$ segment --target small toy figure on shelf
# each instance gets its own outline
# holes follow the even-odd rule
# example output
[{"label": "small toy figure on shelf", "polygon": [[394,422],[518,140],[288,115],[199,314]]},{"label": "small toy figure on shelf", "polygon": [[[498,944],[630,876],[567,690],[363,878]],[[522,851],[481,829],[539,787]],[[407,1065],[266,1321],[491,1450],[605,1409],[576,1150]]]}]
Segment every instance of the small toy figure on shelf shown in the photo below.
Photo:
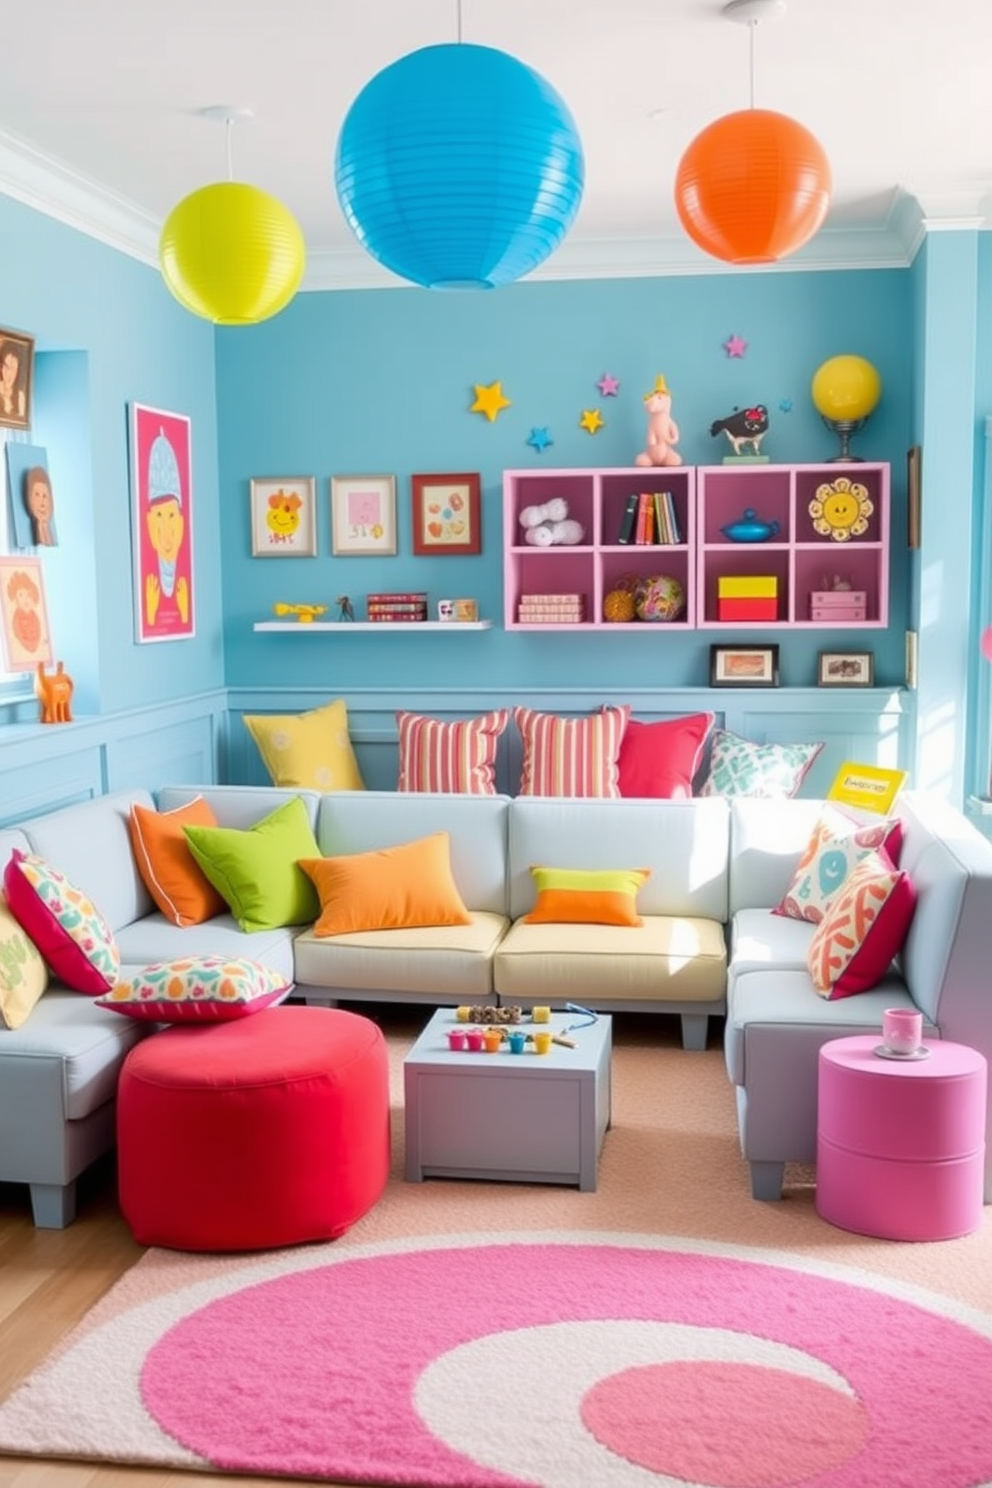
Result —
[{"label": "small toy figure on shelf", "polygon": [[40,721],[44,724],[67,723],[72,721],[71,702],[74,686],[71,676],[64,669],[64,665],[60,660],[53,675],[46,674],[44,663],[38,662],[34,684],[34,691],[40,702]]},{"label": "small toy figure on shelf", "polygon": [[760,457],[760,444],[769,427],[768,412],[766,405],[759,404],[743,409],[735,409],[730,415],[714,421],[710,427],[710,434],[713,438],[721,432],[725,433],[733,449],[734,457],[742,458],[742,448],[750,445],[752,457]]},{"label": "small toy figure on shelf", "polygon": [[672,401],[664,376],[659,375],[651,392],[645,395],[644,401],[648,419],[648,427],[645,450],[636,456],[634,464],[639,467],[655,467],[678,466],[683,463],[682,458],[673,447],[680,439],[679,429],[671,414]]},{"label": "small toy figure on shelf", "polygon": [[328,609],[326,605],[292,604],[277,602],[273,607],[274,613],[278,616],[295,616],[298,622],[302,624],[311,623]]},{"label": "small toy figure on shelf", "polygon": [[339,607],[339,621],[354,621],[355,615],[353,604],[348,595],[343,594],[336,597],[335,602]]}]

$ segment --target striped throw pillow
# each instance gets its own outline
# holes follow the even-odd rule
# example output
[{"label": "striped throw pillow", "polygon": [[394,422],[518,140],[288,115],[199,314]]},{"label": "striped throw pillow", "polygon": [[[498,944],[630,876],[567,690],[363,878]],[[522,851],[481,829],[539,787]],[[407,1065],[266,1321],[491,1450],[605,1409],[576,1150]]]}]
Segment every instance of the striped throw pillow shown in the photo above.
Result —
[{"label": "striped throw pillow", "polygon": [[396,713],[399,736],[399,772],[397,789],[401,792],[432,792],[495,795],[495,764],[498,742],[508,724],[509,709],[499,709],[471,720],[445,721],[402,711]]},{"label": "striped throw pillow", "polygon": [[597,713],[581,718],[570,718],[547,714],[521,707],[514,708],[514,718],[523,741],[523,761],[519,792],[520,796],[620,797],[618,756],[631,711],[630,705],[605,707]]}]

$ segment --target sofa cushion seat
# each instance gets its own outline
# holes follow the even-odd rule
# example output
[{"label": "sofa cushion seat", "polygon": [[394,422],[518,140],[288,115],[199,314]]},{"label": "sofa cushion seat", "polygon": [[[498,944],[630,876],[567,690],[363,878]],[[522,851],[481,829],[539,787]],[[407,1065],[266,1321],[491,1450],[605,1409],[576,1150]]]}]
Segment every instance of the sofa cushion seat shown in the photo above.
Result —
[{"label": "sofa cushion seat", "polygon": [[264,964],[290,981],[294,980],[294,929],[287,927],[249,933],[242,931],[231,913],[225,913],[199,925],[180,928],[156,912],[119,929],[116,937],[121,959],[121,979],[127,979],[151,963],[177,960],[184,957],[221,956],[232,959],[247,957]]},{"label": "sofa cushion seat", "polygon": [[[115,1098],[120,1065],[129,1049],[141,1040],[149,1029],[99,1007],[92,998],[51,985],[19,1029],[0,1031],[0,1083],[12,1105],[19,1110],[17,1150],[26,1153],[51,1140],[51,1133],[65,1122],[82,1120]],[[4,1165],[6,1181],[19,1181],[9,1175],[13,1146]],[[34,1177],[29,1159],[24,1161],[25,1175]]]},{"label": "sofa cushion seat", "polygon": [[493,996],[492,958],[509,925],[508,918],[490,911],[470,911],[470,924],[355,932],[319,938],[311,928],[298,933],[295,942],[295,978],[305,996],[314,988],[326,988],[331,997],[344,997],[350,991],[373,992],[400,987],[413,1000],[420,996],[429,1001],[451,997],[456,1003]]},{"label": "sofa cushion seat", "polygon": [[730,947],[729,984],[738,977],[749,972],[770,968],[777,970],[795,970],[807,972],[807,953],[815,928],[811,922],[781,916],[768,909],[742,909],[734,915],[730,928]]},{"label": "sofa cushion seat", "polygon": [[641,927],[569,924],[532,924],[517,919],[496,951],[494,966],[495,989],[502,1002],[567,998],[597,1006],[626,1002],[722,1003],[726,985],[726,941],[721,922],[700,917],[645,915]]},{"label": "sofa cushion seat", "polygon": [[[728,990],[727,1013],[724,1045],[727,1070],[735,1085],[755,1082],[751,1061],[762,1047],[769,1051],[767,1077],[781,1084],[792,1079],[795,1059],[806,1060],[804,1077],[816,1084],[816,1054],[826,1040],[877,1030],[881,1042],[882,1013],[887,1007],[915,1007],[903,978],[895,971],[890,972],[875,988],[853,997],[827,1003],[817,995],[805,966],[801,969],[760,969],[736,974]],[[940,1036],[938,1030],[924,1018],[924,1037]],[[774,1070],[776,1061],[781,1066],[776,1076]]]}]

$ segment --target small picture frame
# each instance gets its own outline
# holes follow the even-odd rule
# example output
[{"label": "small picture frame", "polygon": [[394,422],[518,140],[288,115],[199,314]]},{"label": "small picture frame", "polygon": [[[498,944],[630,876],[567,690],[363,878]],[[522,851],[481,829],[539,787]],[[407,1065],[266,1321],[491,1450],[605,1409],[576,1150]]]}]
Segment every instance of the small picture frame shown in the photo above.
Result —
[{"label": "small picture frame", "polygon": [[479,473],[455,474],[415,474],[411,477],[413,553],[420,556],[473,555],[481,553],[480,498],[481,482]]},{"label": "small picture frame", "polygon": [[397,551],[396,508],[396,483],[394,475],[340,475],[331,477],[330,488],[332,551],[336,556],[394,555]]},{"label": "small picture frame", "polygon": [[39,559],[31,557],[0,557],[0,633],[4,665],[7,671],[13,673],[35,671],[39,663],[52,664],[54,659],[45,593],[43,570]]},{"label": "small picture frame", "polygon": [[0,327],[0,426],[27,430],[31,427],[32,412],[34,357],[34,339],[22,333]]},{"label": "small picture frame", "polygon": [[907,453],[907,545],[910,550],[918,550],[921,544],[922,492],[922,448],[918,445],[913,445]]},{"label": "small picture frame", "polygon": [[869,687],[873,685],[874,675],[874,660],[872,652],[850,652],[820,651],[818,657],[817,686]]},{"label": "small picture frame", "polygon": [[252,557],[315,557],[317,553],[316,508],[316,484],[315,477],[252,477],[250,485],[251,549]]},{"label": "small picture frame", "polygon": [[779,685],[779,645],[732,646],[717,644],[710,647],[710,687],[775,687]]}]

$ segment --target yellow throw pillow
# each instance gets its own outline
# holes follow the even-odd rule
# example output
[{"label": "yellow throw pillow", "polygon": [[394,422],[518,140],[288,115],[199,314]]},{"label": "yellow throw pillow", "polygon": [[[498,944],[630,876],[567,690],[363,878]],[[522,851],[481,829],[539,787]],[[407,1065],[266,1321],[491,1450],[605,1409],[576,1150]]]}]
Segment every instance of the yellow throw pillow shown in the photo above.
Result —
[{"label": "yellow throw pillow", "polygon": [[439,832],[425,838],[391,848],[351,855],[300,860],[299,864],[316,886],[322,911],[313,929],[317,937],[373,930],[471,924],[471,918],[456,887],[450,867],[450,840],[448,832]]},{"label": "yellow throw pillow", "polygon": [[48,982],[48,967],[43,957],[12,914],[4,897],[0,894],[0,1020],[7,1029],[16,1029],[22,1025],[45,990]]},{"label": "yellow throw pillow", "polygon": [[366,789],[349,737],[347,708],[343,699],[337,699],[326,706],[295,715],[244,715],[244,723],[254,740],[273,783],[284,788],[307,788],[321,791]]},{"label": "yellow throw pillow", "polygon": [[644,924],[636,909],[636,895],[639,888],[650,876],[651,870],[574,870],[532,866],[531,870],[538,892],[534,909],[522,918],[525,923],[598,924],[633,927]]}]

